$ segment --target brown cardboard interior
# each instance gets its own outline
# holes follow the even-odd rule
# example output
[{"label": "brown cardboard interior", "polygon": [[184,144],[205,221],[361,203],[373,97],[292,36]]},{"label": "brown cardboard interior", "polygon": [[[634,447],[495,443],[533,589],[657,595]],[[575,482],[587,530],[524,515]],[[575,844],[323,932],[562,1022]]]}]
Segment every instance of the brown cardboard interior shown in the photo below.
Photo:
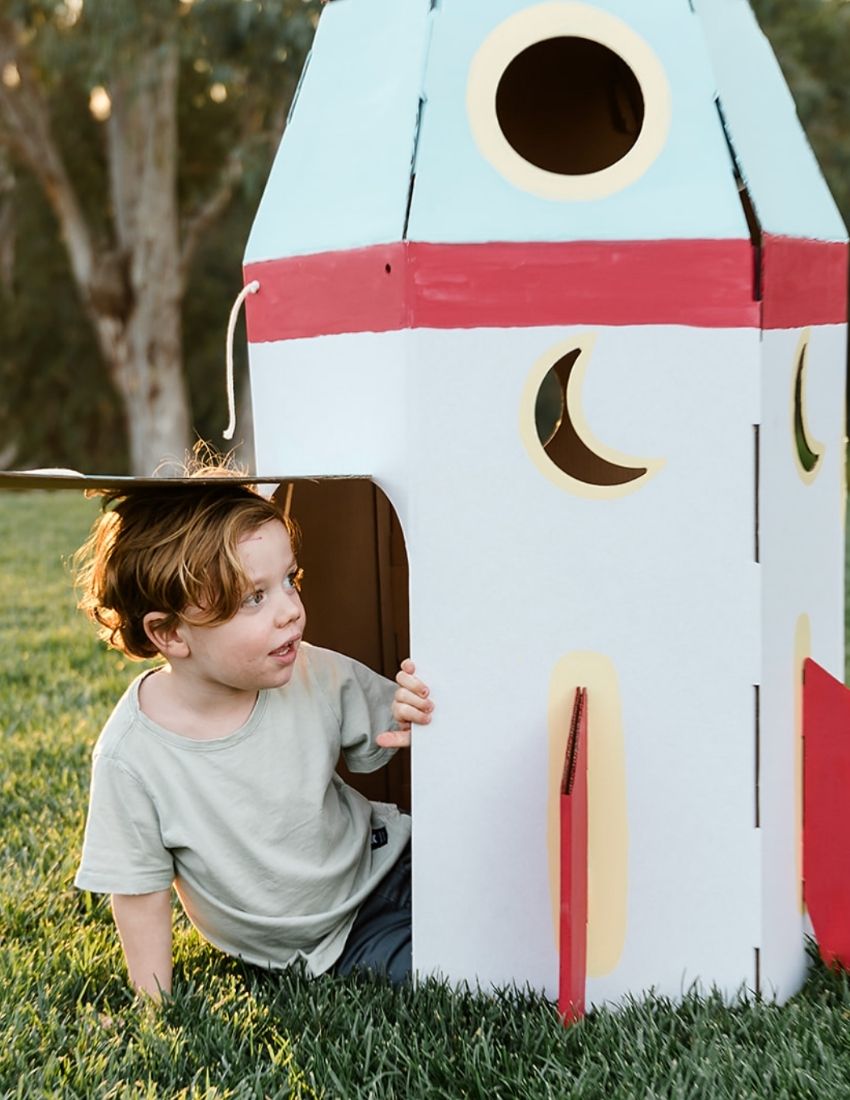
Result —
[{"label": "brown cardboard interior", "polygon": [[[291,494],[291,514],[303,533],[297,559],[304,572],[302,591],[307,612],[306,641],[347,654],[392,680],[409,651],[408,565],[403,535],[396,514],[383,492],[367,479],[321,479],[282,482],[278,493],[285,498]],[[371,799],[395,803],[404,809],[410,809],[410,770],[408,753],[399,753],[385,769],[366,775],[349,773],[341,761],[338,769],[344,779]]]}]

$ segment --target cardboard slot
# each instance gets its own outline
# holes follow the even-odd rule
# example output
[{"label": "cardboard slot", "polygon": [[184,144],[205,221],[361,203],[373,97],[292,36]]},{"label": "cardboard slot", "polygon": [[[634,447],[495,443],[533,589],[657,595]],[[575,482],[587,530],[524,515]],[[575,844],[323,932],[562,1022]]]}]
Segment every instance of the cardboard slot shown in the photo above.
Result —
[{"label": "cardboard slot", "polygon": [[757,997],[761,997],[761,967],[760,948],[756,947],[754,950],[754,991]]},{"label": "cardboard slot", "polygon": [[748,187],[743,174],[723,110],[719,100],[715,100],[715,104],[730,157],[739,198],[745,218],[753,250],[753,300],[762,301],[762,249],[763,239],[762,228]]},{"label": "cardboard slot", "polygon": [[584,707],[586,696],[584,689],[578,688],[576,690],[565,757],[563,778],[560,792],[565,795],[572,795],[576,776],[578,745],[580,727],[584,713]]},{"label": "cardboard slot", "polygon": [[754,443],[754,517],[754,559],[756,563],[760,563],[760,425],[753,425]]},{"label": "cardboard slot", "polygon": [[587,895],[588,837],[587,774],[587,690],[579,686],[575,692],[561,786],[560,829],[560,933],[559,1010],[566,1024],[572,1022],[584,1015],[587,965],[587,924],[588,902]]},{"label": "cardboard slot", "polygon": [[760,788],[761,778],[761,710],[760,689],[759,685],[754,685],[754,824],[756,829],[761,827],[761,792]]},{"label": "cardboard slot", "polygon": [[[409,638],[408,577],[407,553],[400,524],[386,496],[370,481],[363,479],[325,479],[283,483],[278,491],[289,502],[291,513],[303,534],[297,560],[304,569],[304,599],[307,612],[306,641],[347,654],[391,679],[395,676],[401,660],[408,656]],[[338,769],[345,781],[372,800],[392,802],[404,809],[411,807],[409,754],[399,753],[380,771],[369,774],[350,774],[341,760]]]},{"label": "cardboard slot", "polygon": [[[414,158],[411,165],[410,180],[408,190],[404,221],[404,225],[402,233],[402,239],[407,241],[416,180],[416,170],[415,151]],[[424,101],[420,97],[418,106],[417,117],[414,135],[414,150],[418,148],[419,134],[421,129],[424,106]]]},{"label": "cardboard slot", "polygon": [[585,484],[603,486],[620,485],[635,481],[647,473],[647,466],[625,466],[614,462],[589,446],[576,424],[582,416],[580,408],[571,408],[568,388],[571,374],[581,353],[581,349],[574,349],[559,359],[544,376],[539,389],[535,405],[535,424],[538,437],[548,457],[561,471]]},{"label": "cardboard slot", "polygon": [[496,92],[496,112],[500,128],[509,144],[523,159],[540,168],[561,175],[586,175],[606,169],[623,158],[636,143],[644,121],[644,98],[636,76],[622,58],[601,43],[582,37],[560,36],[538,41],[520,52],[505,69]]},{"label": "cardboard slot", "polygon": [[763,297],[762,284],[763,280],[761,256],[762,252],[762,233],[749,190],[740,174],[736,173],[736,182],[739,196],[747,223],[748,229],[753,247],[753,299],[760,302]]}]

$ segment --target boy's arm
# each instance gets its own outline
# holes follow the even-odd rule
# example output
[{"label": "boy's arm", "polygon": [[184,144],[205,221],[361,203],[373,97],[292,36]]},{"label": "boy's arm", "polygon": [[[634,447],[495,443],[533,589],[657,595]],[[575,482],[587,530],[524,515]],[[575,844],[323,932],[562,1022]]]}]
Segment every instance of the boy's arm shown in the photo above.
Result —
[{"label": "boy's arm", "polygon": [[156,1002],[161,1001],[161,993],[170,994],[172,982],[172,933],[171,890],[137,895],[112,894],[112,909],[128,968],[131,984],[140,992],[147,994]]}]

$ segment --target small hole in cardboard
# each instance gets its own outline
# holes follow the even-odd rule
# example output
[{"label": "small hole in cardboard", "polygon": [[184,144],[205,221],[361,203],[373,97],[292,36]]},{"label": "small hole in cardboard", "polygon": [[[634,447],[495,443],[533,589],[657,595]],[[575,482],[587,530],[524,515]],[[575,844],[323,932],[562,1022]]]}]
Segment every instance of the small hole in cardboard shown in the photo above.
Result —
[{"label": "small hole in cardboard", "polygon": [[536,42],[519,53],[506,68],[496,90],[496,113],[503,135],[518,155],[541,169],[565,176],[585,175],[601,171],[620,161],[636,143],[644,122],[644,98],[636,75],[620,56],[601,43],[581,37],[559,36]]},{"label": "small hole in cardboard", "polygon": [[646,466],[622,466],[589,445],[574,418],[581,417],[581,409],[571,409],[568,394],[570,376],[581,353],[581,349],[574,349],[556,361],[541,381],[535,403],[535,425],[539,440],[548,458],[562,471],[571,477],[588,485],[609,486],[625,484],[643,477],[647,472]]},{"label": "small hole in cardboard", "polygon": [[387,274],[391,274],[392,270],[392,266],[390,263],[386,263],[384,269]]}]

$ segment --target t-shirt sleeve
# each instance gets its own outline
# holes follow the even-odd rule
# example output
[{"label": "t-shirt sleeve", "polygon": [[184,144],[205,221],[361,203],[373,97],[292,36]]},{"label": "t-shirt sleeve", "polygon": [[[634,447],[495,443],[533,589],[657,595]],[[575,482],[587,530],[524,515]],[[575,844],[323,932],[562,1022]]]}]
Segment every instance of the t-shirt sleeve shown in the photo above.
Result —
[{"label": "t-shirt sleeve", "polygon": [[323,687],[329,694],[340,725],[341,745],[347,767],[353,772],[372,772],[383,766],[394,754],[395,750],[383,748],[375,743],[375,736],[385,730],[397,728],[392,716],[392,703],[396,688],[394,683],[351,658],[325,651],[330,661],[321,679]]},{"label": "t-shirt sleeve", "polygon": [[109,756],[96,756],[93,767],[89,807],[80,865],[75,881],[77,888],[99,893],[140,894],[167,889],[174,879],[174,867],[171,854],[162,841],[157,811],[153,801],[140,782],[124,767]]}]

